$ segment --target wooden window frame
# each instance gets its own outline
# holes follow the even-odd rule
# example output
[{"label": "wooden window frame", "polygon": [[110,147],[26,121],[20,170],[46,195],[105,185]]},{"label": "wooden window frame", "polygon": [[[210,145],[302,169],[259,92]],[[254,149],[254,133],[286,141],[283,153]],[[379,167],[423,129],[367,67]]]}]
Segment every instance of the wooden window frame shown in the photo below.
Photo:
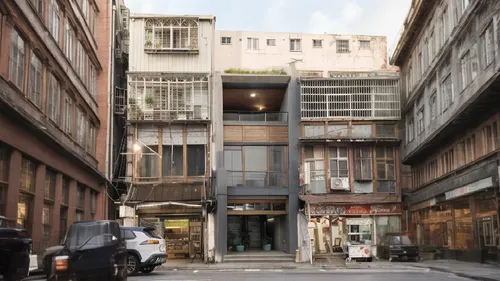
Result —
[{"label": "wooden window frame", "polygon": [[58,2],[57,0],[49,0],[49,5],[48,14],[49,22],[48,26],[49,32],[54,39],[59,45],[60,41],[60,25],[62,12]]},{"label": "wooden window frame", "polygon": [[64,99],[63,116],[64,114],[63,121],[63,128],[64,132],[71,136],[73,136],[74,118],[74,105],[75,103],[72,97],[66,92]]},{"label": "wooden window frame", "polygon": [[42,108],[43,84],[43,80],[44,66],[42,61],[32,49],[30,56],[29,78],[28,89],[27,97],[34,105],[40,109]]},{"label": "wooden window frame", "polygon": [[[9,53],[9,79],[23,94],[25,91],[26,67],[26,62],[28,54],[26,53],[27,47],[26,41],[17,29],[13,27],[11,35],[11,50]],[[14,50],[17,50],[16,54],[14,54]]]},{"label": "wooden window frame", "polygon": [[[327,146],[328,150],[327,151],[328,163],[329,171],[328,169],[329,178],[349,178],[350,171],[349,162],[349,148],[346,146]],[[336,174],[333,174],[332,160],[333,161],[337,161],[337,167],[335,167]],[[346,169],[341,169],[340,167],[340,163],[344,161],[346,165]],[[345,156],[340,156],[340,152],[345,149]],[[336,151],[335,156],[330,152],[335,151]]]},{"label": "wooden window frame", "polygon": [[[377,181],[392,181],[397,184],[397,179],[398,177],[397,172],[396,151],[394,146],[386,145],[381,145],[379,146],[375,146],[375,158],[374,156],[375,162],[375,177]],[[383,164],[384,168],[384,176],[382,179],[379,175],[378,166]],[[393,175],[392,173],[393,179],[389,175],[390,167],[391,163],[392,161],[393,169]],[[383,148],[384,151],[384,155],[379,155],[377,152],[378,148]],[[388,151],[392,151],[392,156],[389,156]],[[395,188],[394,192],[397,192],[397,187],[395,183]],[[376,187],[377,192],[379,192]],[[375,185],[378,186],[378,184]]]},{"label": "wooden window frame", "polygon": [[46,113],[49,118],[56,124],[60,124],[61,90],[61,85],[57,77],[52,72],[48,72],[47,86],[46,97]]},{"label": "wooden window frame", "polygon": [[[373,176],[373,146],[360,146],[353,148],[354,152],[354,163],[355,167],[354,172],[354,181],[372,181],[374,177]],[[368,172],[365,174],[369,177],[363,177],[363,171],[361,170],[367,166]],[[362,153],[364,148],[365,152],[369,152],[366,156]],[[363,164],[363,162],[367,162],[369,164]]]},{"label": "wooden window frame", "polygon": [[53,202],[55,200],[56,182],[57,174],[56,172],[51,170],[52,169],[46,169],[45,177],[44,192],[44,198],[45,200],[49,200]]},{"label": "wooden window frame", "polygon": [[21,171],[20,182],[21,182],[20,186],[20,190],[22,190],[26,192],[34,194],[35,193],[36,183],[36,176],[37,164],[31,160],[24,157],[23,157],[21,161],[21,168],[20,166]]}]

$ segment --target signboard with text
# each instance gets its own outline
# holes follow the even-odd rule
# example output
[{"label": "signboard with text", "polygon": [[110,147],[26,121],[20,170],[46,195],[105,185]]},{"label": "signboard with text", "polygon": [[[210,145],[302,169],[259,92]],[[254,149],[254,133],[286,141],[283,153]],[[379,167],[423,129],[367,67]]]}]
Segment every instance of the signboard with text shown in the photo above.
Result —
[{"label": "signboard with text", "polygon": [[311,203],[309,213],[314,216],[327,215],[332,215],[336,216],[343,215],[382,215],[397,214],[401,214],[402,210],[400,202],[396,204],[372,204],[344,205],[322,204],[312,204]]}]

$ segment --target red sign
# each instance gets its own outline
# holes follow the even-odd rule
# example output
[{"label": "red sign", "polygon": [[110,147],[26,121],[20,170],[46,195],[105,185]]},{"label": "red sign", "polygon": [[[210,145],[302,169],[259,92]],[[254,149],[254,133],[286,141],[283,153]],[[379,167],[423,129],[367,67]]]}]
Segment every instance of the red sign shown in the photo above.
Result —
[{"label": "red sign", "polygon": [[347,205],[346,207],[345,214],[348,215],[367,215],[371,213],[370,205]]},{"label": "red sign", "polygon": [[377,205],[371,205],[371,214],[375,214],[373,215],[380,214],[400,214],[401,212],[401,205],[399,204],[381,204]]}]

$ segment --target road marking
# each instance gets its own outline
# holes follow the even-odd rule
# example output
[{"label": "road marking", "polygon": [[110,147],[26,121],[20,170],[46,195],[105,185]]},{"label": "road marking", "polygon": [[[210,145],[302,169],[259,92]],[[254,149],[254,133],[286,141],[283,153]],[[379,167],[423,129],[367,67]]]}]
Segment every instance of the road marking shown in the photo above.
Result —
[{"label": "road marking", "polygon": [[248,272],[258,272],[261,270],[259,269],[246,269],[243,271]]}]

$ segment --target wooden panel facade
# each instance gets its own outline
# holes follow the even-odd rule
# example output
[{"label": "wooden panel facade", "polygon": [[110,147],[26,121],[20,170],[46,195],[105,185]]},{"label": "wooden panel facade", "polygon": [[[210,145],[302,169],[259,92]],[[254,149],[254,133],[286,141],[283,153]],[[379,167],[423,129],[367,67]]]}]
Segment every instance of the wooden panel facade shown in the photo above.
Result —
[{"label": "wooden panel facade", "polygon": [[243,126],[225,125],[224,128],[224,142],[246,142],[269,143],[288,143],[288,127],[284,126],[249,126],[241,125]]}]

